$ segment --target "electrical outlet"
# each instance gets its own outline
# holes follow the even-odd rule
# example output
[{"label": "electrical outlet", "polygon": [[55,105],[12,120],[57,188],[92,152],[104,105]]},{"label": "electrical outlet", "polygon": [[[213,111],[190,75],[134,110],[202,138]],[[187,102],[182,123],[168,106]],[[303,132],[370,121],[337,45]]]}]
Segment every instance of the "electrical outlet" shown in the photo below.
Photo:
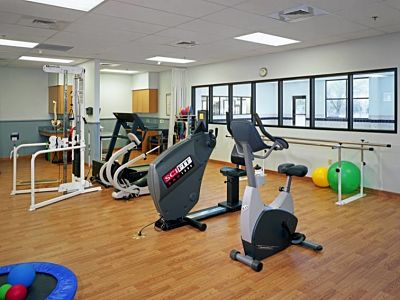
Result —
[{"label": "electrical outlet", "polygon": [[10,135],[10,140],[13,142],[15,142],[19,140],[19,133],[17,132],[12,132]]}]

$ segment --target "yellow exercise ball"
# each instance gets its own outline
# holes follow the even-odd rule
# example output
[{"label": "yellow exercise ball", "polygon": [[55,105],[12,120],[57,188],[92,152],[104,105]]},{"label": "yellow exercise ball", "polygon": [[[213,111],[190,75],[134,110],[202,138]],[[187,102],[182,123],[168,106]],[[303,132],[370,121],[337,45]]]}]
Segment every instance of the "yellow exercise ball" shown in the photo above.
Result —
[{"label": "yellow exercise ball", "polygon": [[318,167],[313,171],[312,176],[312,180],[315,185],[319,187],[329,187],[328,176],[328,168],[326,167]]}]

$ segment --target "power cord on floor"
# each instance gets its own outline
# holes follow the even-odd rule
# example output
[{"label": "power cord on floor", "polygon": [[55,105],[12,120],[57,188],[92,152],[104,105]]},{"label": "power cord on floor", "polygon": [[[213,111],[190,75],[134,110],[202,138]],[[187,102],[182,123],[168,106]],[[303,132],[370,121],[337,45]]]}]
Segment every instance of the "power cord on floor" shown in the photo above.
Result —
[{"label": "power cord on floor", "polygon": [[142,227],[134,236],[134,238],[139,239],[145,237],[143,230],[151,225],[156,223],[156,221],[154,221]]}]

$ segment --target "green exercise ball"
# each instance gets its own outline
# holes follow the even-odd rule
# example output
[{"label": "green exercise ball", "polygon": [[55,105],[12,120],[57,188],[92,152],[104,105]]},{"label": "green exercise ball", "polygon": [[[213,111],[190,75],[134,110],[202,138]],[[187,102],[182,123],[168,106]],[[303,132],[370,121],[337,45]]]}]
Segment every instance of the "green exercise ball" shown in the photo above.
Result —
[{"label": "green exercise ball", "polygon": [[8,291],[12,286],[11,284],[4,284],[0,286],[0,300],[4,300],[6,299],[6,295]]},{"label": "green exercise ball", "polygon": [[[347,161],[342,161],[341,168],[342,178],[342,182],[341,186],[343,194],[347,194],[351,193],[355,191],[359,188],[360,184],[361,176],[360,170],[354,163]],[[330,166],[328,173],[328,179],[330,187],[336,192],[338,192],[338,174],[335,170],[339,167],[337,162]]]}]

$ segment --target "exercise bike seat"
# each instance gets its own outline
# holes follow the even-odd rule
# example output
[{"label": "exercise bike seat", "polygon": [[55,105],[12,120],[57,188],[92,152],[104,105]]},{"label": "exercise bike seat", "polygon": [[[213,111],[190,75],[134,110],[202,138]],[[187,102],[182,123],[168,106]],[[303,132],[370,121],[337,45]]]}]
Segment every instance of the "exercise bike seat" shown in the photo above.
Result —
[{"label": "exercise bike seat", "polygon": [[222,167],[219,172],[223,174],[223,176],[230,177],[241,177],[246,176],[246,170],[244,169],[235,168],[231,167]]},{"label": "exercise bike seat", "polygon": [[295,165],[291,163],[285,163],[278,166],[278,172],[286,175],[289,176],[303,177],[308,173],[308,169],[306,166],[302,165]]}]

